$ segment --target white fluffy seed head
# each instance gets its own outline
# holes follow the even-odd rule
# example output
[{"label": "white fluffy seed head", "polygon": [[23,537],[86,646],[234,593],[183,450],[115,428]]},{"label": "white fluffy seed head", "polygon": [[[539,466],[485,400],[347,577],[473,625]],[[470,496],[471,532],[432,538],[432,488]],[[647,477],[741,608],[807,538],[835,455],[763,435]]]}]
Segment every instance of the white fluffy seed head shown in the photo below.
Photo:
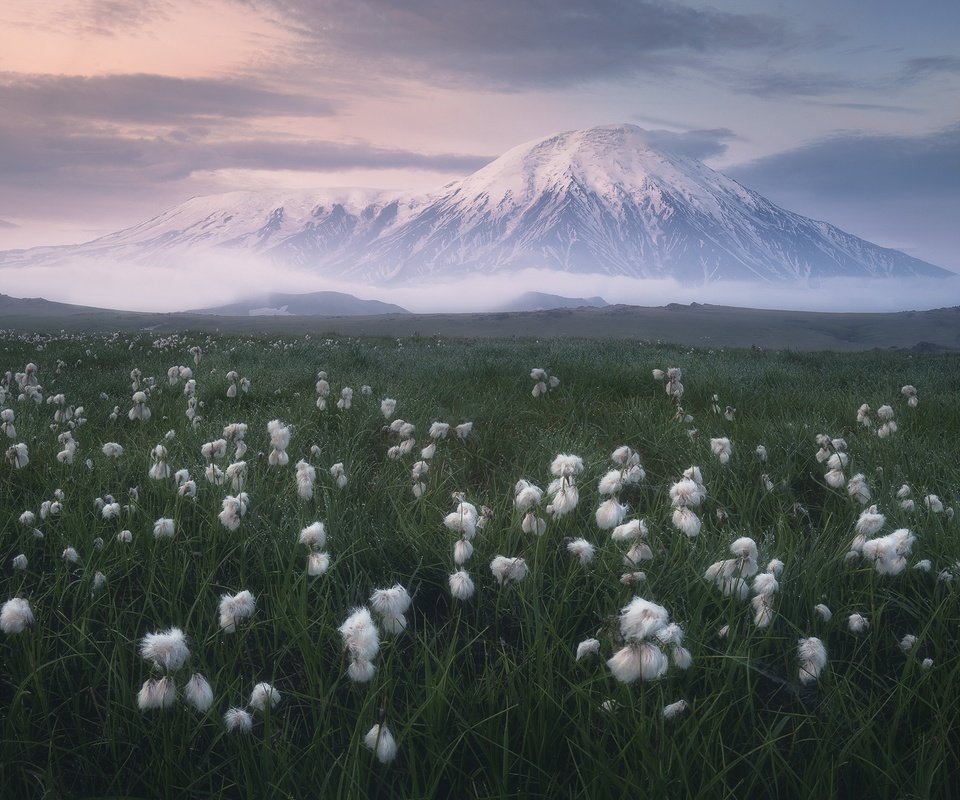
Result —
[{"label": "white fluffy seed head", "polygon": [[576,661],[580,661],[589,655],[594,655],[599,654],[600,646],[600,642],[595,638],[590,638],[580,642],[577,647],[576,654]]},{"label": "white fluffy seed head", "polygon": [[326,533],[324,523],[320,521],[316,521],[304,528],[300,530],[298,542],[309,547],[320,549],[324,547],[326,542]]},{"label": "white fluffy seed head", "polygon": [[463,601],[468,600],[473,596],[475,589],[474,583],[466,570],[458,570],[450,575],[448,581],[451,593],[454,598]]},{"label": "white fluffy seed head", "polygon": [[799,679],[802,684],[807,684],[817,681],[827,663],[827,651],[822,641],[816,637],[798,639],[797,653],[799,664]]},{"label": "white fluffy seed head", "polygon": [[35,620],[33,613],[28,601],[23,598],[15,597],[5,602],[0,610],[0,630],[9,635],[23,632],[28,627],[34,624]]},{"label": "white fluffy seed head", "polygon": [[395,740],[386,724],[375,724],[364,737],[364,745],[375,753],[377,759],[380,763],[385,764],[394,760],[397,754],[397,745]]},{"label": "white fluffy seed head", "polygon": [[595,550],[594,545],[584,538],[578,538],[571,541],[567,544],[567,551],[579,559],[580,563],[585,565],[591,563],[595,556]]},{"label": "white fluffy seed head", "polygon": [[227,731],[231,733],[247,733],[251,731],[253,726],[253,719],[249,712],[241,708],[235,707],[227,710],[224,715],[224,721]]},{"label": "white fluffy seed head", "polygon": [[267,682],[260,682],[254,686],[248,703],[249,707],[259,711],[265,711],[268,705],[271,708],[275,708],[281,700],[280,692]]},{"label": "white fluffy seed head", "polygon": [[344,648],[353,660],[371,661],[379,651],[379,634],[368,609],[364,606],[353,610],[346,620],[338,629],[343,639]]},{"label": "white fluffy seed head", "polygon": [[501,555],[497,555],[490,563],[490,568],[493,575],[500,585],[502,586],[508,583],[521,581],[528,573],[528,568],[524,559],[519,557],[513,558],[505,557]]},{"label": "white fluffy seed head", "polygon": [[209,683],[203,675],[195,673],[190,678],[184,688],[184,699],[200,713],[206,713],[211,707],[213,703],[214,697],[212,689]]},{"label": "white fluffy seed head", "polygon": [[142,657],[153,662],[155,666],[166,671],[174,671],[182,667],[190,657],[190,652],[183,631],[175,626],[163,632],[146,634],[141,641],[140,652]]},{"label": "white fluffy seed head", "polygon": [[628,510],[626,505],[620,504],[615,498],[609,498],[600,504],[595,514],[597,526],[602,530],[609,530],[615,528],[621,524]]},{"label": "white fluffy seed head", "polygon": [[235,632],[237,623],[251,617],[255,610],[256,601],[253,595],[246,589],[234,595],[223,594],[219,606],[219,625],[227,633]]},{"label": "white fluffy seed head", "polygon": [[370,597],[370,604],[374,611],[385,618],[389,617],[396,618],[405,613],[410,607],[412,600],[406,589],[399,583],[387,589],[376,589]]}]

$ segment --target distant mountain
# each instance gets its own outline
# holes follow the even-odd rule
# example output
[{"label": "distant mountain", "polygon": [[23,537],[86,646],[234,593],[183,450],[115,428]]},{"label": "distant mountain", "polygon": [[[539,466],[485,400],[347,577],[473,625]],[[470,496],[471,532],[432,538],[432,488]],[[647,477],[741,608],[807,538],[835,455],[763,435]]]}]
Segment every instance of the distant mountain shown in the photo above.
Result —
[{"label": "distant mountain", "polygon": [[72,316],[103,310],[94,308],[52,301],[41,298],[17,298],[0,293],[0,321],[5,316],[30,316],[43,317]]},{"label": "distant mountain", "polygon": [[217,307],[193,310],[185,313],[204,314],[222,316],[361,316],[391,314],[409,314],[410,312],[399,306],[374,300],[363,300],[345,293],[323,291],[314,293],[296,294],[269,293],[234,303]]},{"label": "distant mountain", "polygon": [[225,253],[257,253],[278,263],[309,269],[323,275],[374,284],[443,280],[478,272],[499,274],[529,268],[641,278],[673,278],[688,284],[719,280],[806,281],[837,276],[945,276],[953,274],[900,252],[874,245],[830,225],[787,211],[696,160],[655,147],[644,129],[618,124],[558,134],[516,147],[470,176],[430,192],[381,192],[361,190],[326,190],[273,193],[240,192],[193,199],[143,223],[83,245],[0,253],[0,266],[61,263],[83,256],[133,262],[197,261],[205,249]]},{"label": "distant mountain", "polygon": [[575,308],[586,307],[601,308],[609,305],[602,297],[580,298],[573,298],[537,292],[527,292],[497,307],[496,311],[535,311],[568,308]]}]

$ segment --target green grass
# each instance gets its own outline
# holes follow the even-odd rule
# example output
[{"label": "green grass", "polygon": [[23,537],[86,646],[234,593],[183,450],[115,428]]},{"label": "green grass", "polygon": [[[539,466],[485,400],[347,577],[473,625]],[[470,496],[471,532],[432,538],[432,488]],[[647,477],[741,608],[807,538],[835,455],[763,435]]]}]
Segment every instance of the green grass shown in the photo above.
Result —
[{"label": "green grass", "polygon": [[[957,506],[960,356],[880,352],[855,355],[694,351],[624,342],[220,337],[200,333],[153,343],[148,337],[5,335],[0,341],[0,368],[17,372],[34,360],[46,397],[58,393],[86,410],[75,464],[58,463],[52,405],[6,399],[32,460],[19,471],[0,461],[0,599],[27,597],[37,621],[26,633],[0,636],[0,794],[4,797],[404,797],[521,798],[661,796],[668,797],[949,797],[960,775],[959,581],[937,582],[940,570],[960,571],[959,519],[928,513],[920,500],[928,491]],[[929,557],[934,569],[882,578],[866,563],[843,564],[861,505],[825,485],[814,436],[822,432],[848,439],[852,472],[864,473],[890,529],[907,526],[918,536],[910,562]],[[684,629],[694,665],[653,682],[617,683],[604,663],[615,650],[616,614],[637,593],[665,606]],[[639,587],[621,585],[623,548],[596,527],[597,483],[621,443],[638,450],[648,477],[621,497],[648,524],[654,556]],[[141,714],[135,696],[152,668],[137,652],[141,636],[174,625],[187,631],[193,658],[176,676],[180,689],[194,669],[214,687],[215,706],[204,716],[183,705]],[[414,596],[407,632],[383,640],[372,683],[352,684],[336,627],[375,590],[398,582]],[[700,577],[739,535],[756,539],[762,565],[775,556],[785,562],[771,627],[756,629],[749,604],[723,597]],[[546,488],[551,460],[562,451],[583,457],[579,506],[537,538],[523,534],[512,502],[514,482],[523,477]],[[250,509],[237,533],[222,528],[216,517],[228,488],[205,482],[200,447],[230,422],[247,422]],[[431,421],[475,422],[471,437],[440,442],[420,501],[410,492],[413,455],[390,461],[379,400],[397,398],[396,416],[417,425],[418,453]],[[454,535],[441,524],[457,491],[494,512],[467,566],[478,588],[471,602],[455,602],[448,591]],[[672,528],[669,488],[690,465],[700,465],[708,490],[701,536],[691,541]],[[246,735],[226,733],[221,714],[245,702],[258,681],[270,681],[284,696]],[[167,367],[189,363],[193,343],[205,350],[196,374],[202,421],[191,428],[181,387],[167,385]],[[195,500],[178,497],[172,482],[149,481],[150,449],[165,440],[171,469],[188,468],[200,488]],[[797,677],[796,639],[810,634],[824,639],[830,660],[820,682],[803,687]],[[310,579],[298,530],[318,518],[327,524],[331,571]],[[233,635],[218,628],[218,597],[242,589],[257,595],[257,613]],[[894,406],[900,431],[886,441],[855,423],[862,402]],[[397,760],[382,766],[361,743],[366,730],[384,717],[399,743]],[[651,369],[681,366],[690,425],[681,424]],[[268,467],[266,423],[275,417],[294,427],[288,467]],[[147,422],[127,421],[132,368],[156,378]],[[496,554],[525,557],[531,574],[517,585],[498,588],[487,565]],[[42,540],[17,519],[55,494],[64,491],[62,516],[37,521]],[[318,467],[314,500],[297,499],[293,464],[302,457]],[[594,564],[583,567],[565,550],[564,539],[579,535],[598,545]],[[561,378],[560,388],[534,400],[528,373],[538,365]],[[108,493],[131,506],[118,520],[102,521],[93,500]],[[249,394],[227,399],[225,374],[233,368],[254,382]],[[327,412],[315,407],[314,381],[325,370],[333,390]],[[727,467],[709,453],[713,436],[729,436],[735,449]],[[593,635],[601,641],[601,657],[574,662],[576,643]],[[894,494],[904,481],[913,486],[918,512],[902,512]],[[152,523],[162,516],[176,520],[175,539],[154,541]],[[845,619],[856,610],[870,619],[867,635],[849,634]],[[666,722],[661,709],[681,697],[691,705],[685,716]],[[712,394],[738,410],[733,423],[709,411]],[[920,406],[910,410],[899,393],[907,382],[919,387]],[[350,483],[339,491],[326,470],[343,461]],[[333,407],[342,385],[355,388],[352,410]],[[109,440],[126,449],[115,463],[100,452]],[[822,601],[835,612],[827,624],[812,611]],[[907,655],[897,644],[906,632],[919,638]],[[78,566],[59,557],[67,545],[79,550]],[[18,552],[30,559],[26,572],[10,567]],[[760,442],[770,451],[766,466],[753,453]],[[130,545],[115,541],[125,527],[135,535]],[[766,471],[776,486],[768,494],[760,482]],[[96,571],[107,576],[102,590],[92,587]]]}]

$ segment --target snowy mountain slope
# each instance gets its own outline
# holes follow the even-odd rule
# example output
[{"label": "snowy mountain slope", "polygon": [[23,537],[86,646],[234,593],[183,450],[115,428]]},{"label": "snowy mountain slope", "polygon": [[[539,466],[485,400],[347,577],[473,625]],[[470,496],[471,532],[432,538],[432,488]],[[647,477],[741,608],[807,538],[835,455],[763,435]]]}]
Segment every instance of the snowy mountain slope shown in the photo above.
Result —
[{"label": "snowy mountain slope", "polygon": [[329,276],[371,283],[405,282],[530,268],[699,282],[725,279],[779,281],[845,276],[933,276],[953,274],[894,250],[879,247],[828,225],[785,210],[696,160],[651,147],[642,128],[619,124],[563,133],[518,146],[467,178],[426,193],[329,190],[270,193],[239,192],[193,199],[141,224],[80,246],[0,253],[0,265],[59,261],[84,256],[150,263],[207,251],[253,253]]}]

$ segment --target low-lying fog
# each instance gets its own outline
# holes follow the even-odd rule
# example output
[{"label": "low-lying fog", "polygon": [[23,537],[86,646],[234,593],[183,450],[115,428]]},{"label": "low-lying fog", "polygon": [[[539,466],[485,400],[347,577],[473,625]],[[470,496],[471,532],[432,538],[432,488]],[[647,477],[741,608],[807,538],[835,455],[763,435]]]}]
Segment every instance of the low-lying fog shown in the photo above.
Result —
[{"label": "low-lying fog", "polygon": [[16,297],[38,297],[75,304],[138,311],[168,312],[217,306],[272,292],[295,293],[334,291],[394,303],[416,313],[485,311],[496,309],[523,293],[533,291],[569,297],[603,297],[608,303],[648,306],[694,302],[744,307],[796,310],[843,311],[884,311],[917,310],[960,305],[960,276],[944,279],[839,278],[801,284],[723,283],[684,285],[670,279],[641,279],[532,270],[491,275],[476,275],[453,282],[434,280],[400,286],[371,286],[324,278],[306,271],[276,266],[255,258],[217,255],[202,260],[183,261],[162,266],[85,259],[54,266],[0,269],[0,291]]}]

